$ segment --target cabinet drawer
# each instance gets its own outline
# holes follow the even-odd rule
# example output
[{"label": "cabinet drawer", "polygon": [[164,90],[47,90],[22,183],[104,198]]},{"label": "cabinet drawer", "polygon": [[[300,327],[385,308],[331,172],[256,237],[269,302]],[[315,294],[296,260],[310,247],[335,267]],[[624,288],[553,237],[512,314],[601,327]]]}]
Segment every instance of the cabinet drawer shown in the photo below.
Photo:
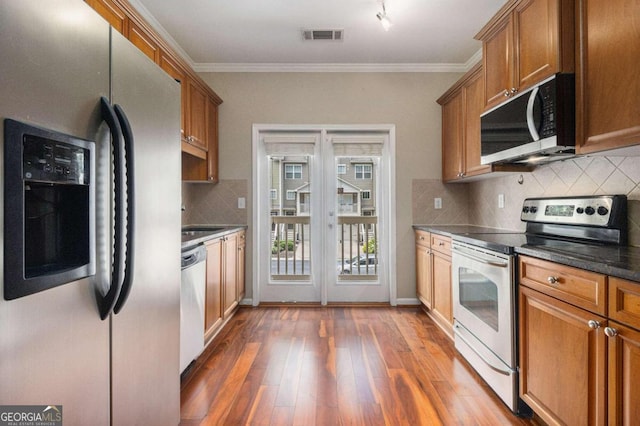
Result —
[{"label": "cabinet drawer", "polygon": [[430,247],[430,233],[423,231],[419,230],[415,230],[415,244],[418,245],[428,248]]},{"label": "cabinet drawer", "polygon": [[609,316],[610,318],[634,328],[640,330],[640,283],[634,282],[612,277],[609,277]]},{"label": "cabinet drawer", "polygon": [[607,310],[606,291],[607,276],[539,259],[521,256],[519,262],[519,283],[582,308],[601,315],[606,315]]},{"label": "cabinet drawer", "polygon": [[440,252],[449,256],[451,255],[451,238],[435,234],[431,234],[431,248],[436,251]]}]

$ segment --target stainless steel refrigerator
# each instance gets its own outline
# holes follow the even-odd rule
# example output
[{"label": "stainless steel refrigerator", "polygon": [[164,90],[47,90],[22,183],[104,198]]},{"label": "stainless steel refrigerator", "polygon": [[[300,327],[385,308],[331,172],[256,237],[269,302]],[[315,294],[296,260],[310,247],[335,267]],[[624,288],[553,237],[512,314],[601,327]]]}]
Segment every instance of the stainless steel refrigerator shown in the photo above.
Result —
[{"label": "stainless steel refrigerator", "polygon": [[[0,124],[9,118],[95,142],[95,211],[91,219],[95,267],[90,276],[8,301],[0,284],[0,405],[62,405],[64,425],[173,425],[179,422],[180,396],[179,351],[180,287],[180,86],[114,30],[81,0],[10,0],[0,2]],[[123,241],[129,244],[126,262],[131,263],[131,288],[125,303],[119,298],[118,314],[109,309],[101,315],[98,305],[111,289],[114,252],[114,220],[118,213],[115,209],[112,133],[103,118],[102,96],[126,113],[135,142],[128,160],[135,158],[135,167],[126,167],[132,174],[126,180],[127,184],[135,182],[135,195],[131,188],[125,197],[131,215],[125,222],[130,228]],[[7,255],[13,248],[3,244],[0,259],[5,269]],[[0,131],[0,148],[5,146],[4,132]],[[9,209],[22,209],[20,205],[11,205]],[[4,158],[0,162],[4,176]]]}]

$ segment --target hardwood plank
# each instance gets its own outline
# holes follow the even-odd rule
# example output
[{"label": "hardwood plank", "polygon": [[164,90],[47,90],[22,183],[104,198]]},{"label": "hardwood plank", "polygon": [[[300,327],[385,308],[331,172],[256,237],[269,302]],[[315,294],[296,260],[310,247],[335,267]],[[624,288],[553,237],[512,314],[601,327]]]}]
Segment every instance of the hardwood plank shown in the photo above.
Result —
[{"label": "hardwood plank", "polygon": [[533,420],[515,417],[457,352],[451,341],[420,308],[360,307],[287,307],[240,308],[198,362],[201,367],[182,385],[182,426],[218,424],[241,425],[339,425],[462,424],[487,425],[500,424],[533,425]]}]

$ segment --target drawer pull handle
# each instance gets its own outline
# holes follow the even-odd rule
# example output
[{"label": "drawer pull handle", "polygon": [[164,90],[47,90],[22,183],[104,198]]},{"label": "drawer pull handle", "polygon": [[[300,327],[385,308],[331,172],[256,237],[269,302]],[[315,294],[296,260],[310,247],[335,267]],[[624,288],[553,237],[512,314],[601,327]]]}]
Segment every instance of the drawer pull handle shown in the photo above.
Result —
[{"label": "drawer pull handle", "polygon": [[559,283],[559,278],[553,276],[549,276],[547,279],[548,283],[552,285],[560,284]]},{"label": "drawer pull handle", "polygon": [[598,321],[594,320],[589,320],[588,323],[589,328],[592,329],[596,329],[600,328],[600,324]]},{"label": "drawer pull handle", "polygon": [[605,327],[604,332],[608,337],[614,337],[618,335],[618,331],[614,328],[609,327]]},{"label": "drawer pull handle", "polygon": [[443,246],[446,244],[443,242],[439,242],[438,246],[439,244],[439,246]]}]

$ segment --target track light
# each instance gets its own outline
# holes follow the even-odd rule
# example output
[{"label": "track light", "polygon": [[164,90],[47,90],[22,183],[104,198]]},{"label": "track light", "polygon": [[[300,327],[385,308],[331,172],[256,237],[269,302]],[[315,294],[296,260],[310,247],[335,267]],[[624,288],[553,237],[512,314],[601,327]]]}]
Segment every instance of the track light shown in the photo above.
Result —
[{"label": "track light", "polygon": [[382,5],[382,12],[377,13],[377,15],[376,15],[385,31],[388,31],[392,24],[386,13],[385,4],[383,0]]}]

